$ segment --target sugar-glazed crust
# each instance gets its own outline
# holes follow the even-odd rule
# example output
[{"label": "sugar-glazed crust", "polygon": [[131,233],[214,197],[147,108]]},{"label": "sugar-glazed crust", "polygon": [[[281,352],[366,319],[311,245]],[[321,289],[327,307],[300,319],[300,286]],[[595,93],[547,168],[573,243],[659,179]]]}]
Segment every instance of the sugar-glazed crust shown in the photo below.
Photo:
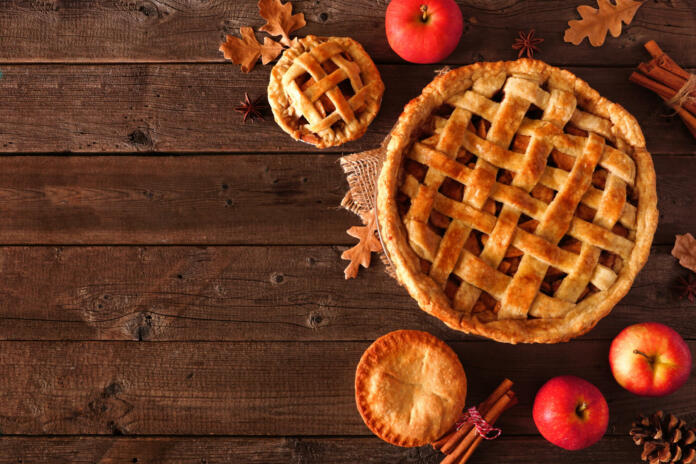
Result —
[{"label": "sugar-glazed crust", "polygon": [[[337,146],[362,136],[379,111],[384,88],[379,72],[369,56],[358,42],[346,37],[319,38],[311,35],[297,40],[284,53],[272,70],[268,90],[268,98],[275,120],[280,127],[294,138],[314,145],[319,148]],[[343,84],[348,94],[344,94],[339,85]]]},{"label": "sugar-glazed crust", "polygon": [[452,349],[441,340],[426,332],[407,330],[400,330],[385,335],[376,340],[364,353],[357,367],[355,383],[357,407],[366,424],[375,435],[392,444],[407,447],[420,446],[438,439],[450,429],[461,414],[465,404],[467,385],[465,372],[457,356]]},{"label": "sugar-glazed crust", "polygon": [[[647,260],[658,218],[655,173],[639,124],[624,108],[603,98],[585,82],[569,72],[535,60],[523,59],[511,62],[479,63],[459,68],[435,79],[406,107],[392,133],[378,184],[378,219],[382,239],[397,276],[422,309],[443,321],[452,328],[509,343],[528,342],[556,343],[578,336],[593,328],[629,290],[637,274]],[[506,273],[511,256],[517,256],[514,271]],[[449,108],[450,115],[440,116],[443,107]],[[546,280],[552,272],[555,276],[551,286]],[[457,194],[442,194],[447,186]],[[494,308],[481,304],[484,297]],[[473,236],[473,246],[464,245]],[[472,128],[474,119],[480,128]]]}]

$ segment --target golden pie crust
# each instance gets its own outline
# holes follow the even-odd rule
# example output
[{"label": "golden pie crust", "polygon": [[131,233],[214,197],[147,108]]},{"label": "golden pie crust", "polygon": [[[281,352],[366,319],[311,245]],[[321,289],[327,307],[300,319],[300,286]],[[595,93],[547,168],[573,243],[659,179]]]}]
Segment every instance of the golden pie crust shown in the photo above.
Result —
[{"label": "golden pie crust", "polygon": [[585,82],[569,72],[535,60],[523,59],[511,62],[477,63],[457,69],[435,79],[406,107],[392,133],[378,184],[378,221],[382,239],[397,276],[421,308],[455,329],[509,343],[566,341],[592,329],[628,291],[647,258],[658,219],[655,171],[638,123],[624,108],[603,98]]},{"label": "golden pie crust", "polygon": [[337,146],[362,136],[379,111],[384,90],[384,85],[375,64],[359,43],[348,37],[333,37],[323,38],[310,35],[295,41],[284,53],[272,70],[268,90],[268,98],[275,120],[280,127],[294,138],[314,145],[319,148]]},{"label": "golden pie crust", "polygon": [[357,367],[355,383],[357,408],[368,428],[380,438],[395,445],[407,447],[419,446],[433,442],[451,429],[462,412],[465,402],[467,383],[465,372],[457,356],[452,349],[441,340],[426,332],[406,330],[400,330],[385,335],[376,340],[364,353]]}]

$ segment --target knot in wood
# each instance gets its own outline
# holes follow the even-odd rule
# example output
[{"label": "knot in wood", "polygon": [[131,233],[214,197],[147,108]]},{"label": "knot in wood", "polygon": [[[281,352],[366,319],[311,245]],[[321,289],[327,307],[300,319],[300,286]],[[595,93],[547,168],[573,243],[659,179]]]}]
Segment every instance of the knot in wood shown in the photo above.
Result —
[{"label": "knot in wood", "polygon": [[151,145],[152,143],[151,137],[146,132],[141,129],[134,129],[128,136],[129,142],[134,145]]},{"label": "knot in wood", "polygon": [[314,329],[318,328],[322,325],[326,325],[321,323],[325,322],[324,321],[324,318],[320,313],[316,312],[311,312],[308,319],[308,324],[310,328]]}]

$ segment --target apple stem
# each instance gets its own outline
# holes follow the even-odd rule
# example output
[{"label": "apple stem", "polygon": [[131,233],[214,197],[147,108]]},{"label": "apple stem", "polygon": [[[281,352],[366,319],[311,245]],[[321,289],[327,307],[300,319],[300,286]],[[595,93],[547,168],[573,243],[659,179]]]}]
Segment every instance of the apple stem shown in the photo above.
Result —
[{"label": "apple stem", "polygon": [[585,417],[584,416],[584,413],[587,408],[587,404],[583,401],[583,402],[579,404],[576,408],[576,415],[581,418]]},{"label": "apple stem", "polygon": [[427,5],[421,3],[420,10],[422,14],[422,19],[420,19],[424,22],[426,22],[428,18],[428,14],[427,12],[428,8]]},{"label": "apple stem", "polygon": [[655,360],[654,357],[648,355],[634,348],[633,353],[636,354],[643,356],[647,359],[649,363],[653,364]]}]

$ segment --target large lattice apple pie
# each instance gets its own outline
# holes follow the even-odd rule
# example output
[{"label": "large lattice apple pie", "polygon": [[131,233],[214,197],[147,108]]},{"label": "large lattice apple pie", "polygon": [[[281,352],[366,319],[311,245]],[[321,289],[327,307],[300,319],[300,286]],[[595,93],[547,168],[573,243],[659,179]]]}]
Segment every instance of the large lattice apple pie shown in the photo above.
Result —
[{"label": "large lattice apple pie", "polygon": [[509,343],[564,341],[589,331],[627,292],[648,256],[657,221],[655,173],[639,124],[624,108],[603,98],[585,82],[569,72],[535,60],[523,59],[512,62],[479,63],[459,68],[435,79],[406,107],[392,133],[378,185],[378,220],[382,239],[398,278],[421,307],[453,328]]}]

